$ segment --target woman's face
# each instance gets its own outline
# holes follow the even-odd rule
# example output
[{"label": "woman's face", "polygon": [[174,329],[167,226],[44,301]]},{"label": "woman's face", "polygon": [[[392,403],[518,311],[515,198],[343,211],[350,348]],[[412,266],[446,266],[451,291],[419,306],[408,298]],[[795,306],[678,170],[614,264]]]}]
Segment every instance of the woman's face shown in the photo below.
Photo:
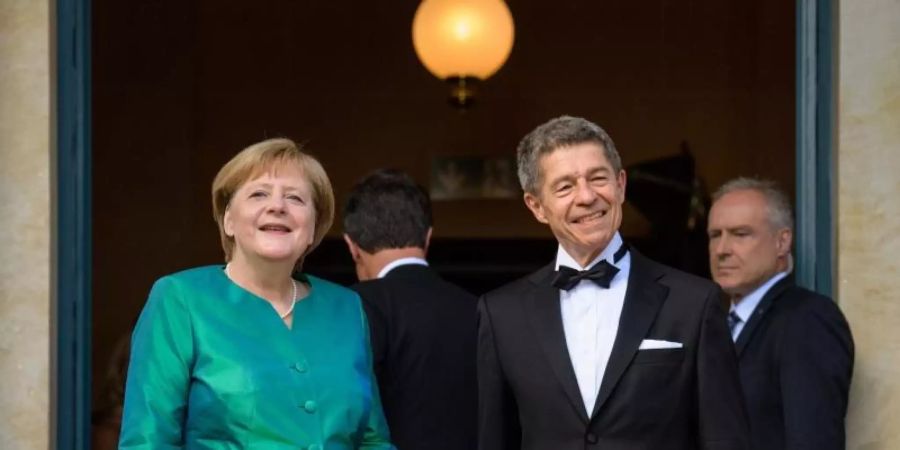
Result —
[{"label": "woman's face", "polygon": [[223,222],[225,233],[234,238],[235,244],[233,257],[240,255],[246,258],[259,258],[271,261],[285,261],[296,262],[305,252],[313,242],[315,227],[315,212],[310,185],[299,168],[293,165],[276,167],[260,176],[244,183],[234,194],[226,210]]}]

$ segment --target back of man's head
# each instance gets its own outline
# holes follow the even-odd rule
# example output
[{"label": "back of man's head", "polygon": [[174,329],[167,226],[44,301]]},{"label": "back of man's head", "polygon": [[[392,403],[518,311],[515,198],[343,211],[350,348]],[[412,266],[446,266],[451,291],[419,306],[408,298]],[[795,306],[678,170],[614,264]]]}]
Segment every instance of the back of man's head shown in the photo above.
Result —
[{"label": "back of man's head", "polygon": [[406,174],[400,171],[391,169],[383,169],[370,174],[354,186],[344,209],[343,223],[344,231],[361,249],[370,254],[387,249],[416,247],[424,249],[427,245],[428,234],[432,224],[432,213],[430,200],[426,192]]}]

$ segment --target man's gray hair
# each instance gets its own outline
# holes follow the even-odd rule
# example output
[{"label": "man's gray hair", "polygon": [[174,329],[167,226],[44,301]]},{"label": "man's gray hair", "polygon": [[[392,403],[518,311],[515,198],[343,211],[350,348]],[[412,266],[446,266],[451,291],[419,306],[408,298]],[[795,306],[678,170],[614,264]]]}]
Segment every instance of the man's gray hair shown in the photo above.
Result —
[{"label": "man's gray hair", "polygon": [[787,195],[781,190],[775,182],[770,180],[747,177],[738,177],[727,182],[720,187],[713,195],[713,204],[726,194],[738,191],[750,190],[758,192],[766,199],[769,222],[775,230],[786,228],[793,231],[794,225],[793,213],[790,202]]},{"label": "man's gray hair", "polygon": [[567,116],[562,116],[551,120],[539,126],[525,136],[518,145],[517,152],[518,177],[523,190],[533,194],[537,193],[541,179],[539,163],[540,158],[562,147],[567,147],[585,143],[595,143],[601,146],[616,175],[622,170],[621,159],[611,138],[601,127],[583,118]]}]

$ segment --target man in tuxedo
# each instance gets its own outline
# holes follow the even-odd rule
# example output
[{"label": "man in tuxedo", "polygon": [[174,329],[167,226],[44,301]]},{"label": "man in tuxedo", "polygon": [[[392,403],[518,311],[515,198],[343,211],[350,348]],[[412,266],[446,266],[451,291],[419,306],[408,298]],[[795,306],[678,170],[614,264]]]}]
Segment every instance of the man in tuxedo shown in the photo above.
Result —
[{"label": "man in tuxedo", "polygon": [[713,278],[729,296],[731,301],[728,323],[738,356],[740,376],[750,421],[752,448],[759,450],[803,449],[836,450],[845,448],[844,424],[853,364],[853,342],[847,322],[835,303],[830,299],[795,285],[789,274],[791,270],[792,212],[787,198],[772,182],[739,177],[725,184],[715,193],[708,224],[710,262]]},{"label": "man in tuxedo", "polygon": [[601,127],[584,119],[564,116],[541,125],[526,136],[518,146],[518,170],[526,204],[539,222],[547,224],[559,243],[557,259],[531,275],[483,296],[479,301],[478,356],[479,407],[479,444],[481,450],[574,450],[595,449],[614,450],[747,449],[748,433],[734,353],[727,331],[721,293],[713,283],[651,261],[624,243],[619,233],[627,178],[613,141]]},{"label": "man in tuxedo", "polygon": [[344,237],[354,261],[360,283],[351,287],[360,295],[369,320],[375,372],[378,380],[383,405],[394,445],[403,450],[463,450],[475,448],[477,395],[475,368],[476,297],[444,280],[428,266],[425,258],[432,232],[431,204],[427,194],[407,175],[399,171],[383,170],[372,174],[353,187],[344,211]]}]

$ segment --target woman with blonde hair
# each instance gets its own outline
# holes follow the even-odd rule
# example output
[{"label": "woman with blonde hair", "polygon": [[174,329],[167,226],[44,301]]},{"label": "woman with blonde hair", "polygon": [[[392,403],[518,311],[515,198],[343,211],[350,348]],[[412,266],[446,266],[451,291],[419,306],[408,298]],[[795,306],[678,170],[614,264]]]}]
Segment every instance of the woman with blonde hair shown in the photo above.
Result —
[{"label": "woman with blonde hair", "polygon": [[163,277],[155,283],[134,332],[119,448],[214,448],[391,449],[372,368],[366,319],[358,296],[350,290],[299,271],[305,257],[321,242],[334,218],[334,197],[330,182],[321,165],[287,139],[269,139],[246,148],[221,168],[212,185],[213,213],[219,228],[226,264],[196,268]]}]

